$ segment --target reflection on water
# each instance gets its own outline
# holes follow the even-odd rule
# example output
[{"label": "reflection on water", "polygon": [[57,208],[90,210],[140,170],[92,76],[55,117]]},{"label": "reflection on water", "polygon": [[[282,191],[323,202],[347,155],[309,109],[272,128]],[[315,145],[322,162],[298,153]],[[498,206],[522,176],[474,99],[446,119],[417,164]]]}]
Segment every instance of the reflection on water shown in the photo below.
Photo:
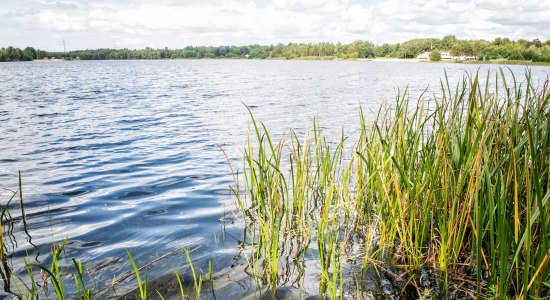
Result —
[{"label": "reflection on water", "polygon": [[[376,112],[381,102],[394,97],[398,88],[407,87],[412,97],[417,97],[427,89],[426,96],[431,97],[438,89],[445,69],[452,84],[465,73],[486,72],[487,68],[478,65],[376,62],[304,61],[118,61],[38,63],[0,63],[0,185],[3,202],[17,183],[17,171],[22,170],[29,230],[38,249],[20,244],[15,257],[38,254],[39,261],[47,261],[51,242],[70,238],[66,248],[68,257],[77,256],[91,272],[98,285],[108,286],[113,274],[123,274],[131,269],[124,250],[129,248],[140,266],[155,261],[148,269],[149,279],[159,278],[186,264],[180,250],[185,246],[193,248],[193,255],[199,262],[213,259],[217,270],[231,266],[242,232],[228,220],[225,226],[218,219],[234,205],[228,186],[233,181],[220,145],[233,160],[241,156],[238,147],[244,144],[248,128],[248,113],[243,103],[277,135],[291,128],[302,134],[311,127],[313,117],[317,115],[322,126],[337,133],[343,126],[349,134],[358,128],[358,110],[361,106],[365,112]],[[533,76],[538,79],[547,75],[549,67],[532,67]],[[525,72],[522,66],[511,66],[517,75]]]}]

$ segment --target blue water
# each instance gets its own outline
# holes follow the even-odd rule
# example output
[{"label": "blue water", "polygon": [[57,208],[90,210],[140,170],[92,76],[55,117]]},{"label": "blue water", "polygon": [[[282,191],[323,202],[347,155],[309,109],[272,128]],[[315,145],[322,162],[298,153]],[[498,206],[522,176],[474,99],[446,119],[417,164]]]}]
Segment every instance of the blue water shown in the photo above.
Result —
[{"label": "blue water", "polygon": [[[290,128],[302,133],[311,127],[313,117],[318,116],[323,127],[337,132],[342,127],[352,134],[357,127],[359,106],[368,113],[377,111],[384,99],[390,100],[408,85],[411,97],[417,97],[427,89],[426,97],[437,95],[441,78],[446,70],[452,84],[465,74],[472,74],[479,70],[485,75],[489,67],[477,65],[385,62],[299,61],[190,60],[186,61],[97,61],[0,63],[0,202],[5,203],[13,190],[17,189],[17,172],[21,170],[28,225],[34,247],[23,238],[19,240],[14,258],[29,256],[48,263],[51,243],[69,239],[65,255],[81,259],[100,287],[116,275],[131,270],[125,250],[131,250],[139,266],[150,262],[149,279],[161,276],[186,263],[178,254],[183,247],[191,247],[194,257],[218,258],[218,269],[227,265],[222,262],[233,253],[235,242],[224,242],[224,227],[219,218],[234,206],[229,187],[233,180],[221,146],[233,160],[239,157],[239,147],[244,145],[249,123],[248,113],[244,104],[250,106],[256,117],[280,135]],[[548,75],[550,67],[531,67],[532,76],[540,83]],[[522,82],[525,68],[521,66],[509,66]],[[15,262],[14,266],[21,271],[22,265]],[[499,68],[491,66],[493,74]]]}]

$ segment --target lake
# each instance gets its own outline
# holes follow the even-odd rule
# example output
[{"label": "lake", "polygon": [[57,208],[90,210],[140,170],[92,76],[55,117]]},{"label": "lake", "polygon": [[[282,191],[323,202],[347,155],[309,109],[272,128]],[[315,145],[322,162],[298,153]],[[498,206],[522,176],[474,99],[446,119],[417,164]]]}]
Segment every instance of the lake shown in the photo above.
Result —
[{"label": "lake", "polygon": [[[14,266],[21,271],[22,265],[15,261],[27,256],[42,263],[49,263],[51,243],[69,239],[65,255],[80,259],[100,289],[109,286],[114,275],[120,278],[132,268],[125,252],[130,249],[138,265],[148,265],[148,279],[159,278],[187,264],[182,253],[183,246],[192,249],[192,256],[199,261],[213,260],[215,271],[231,266],[241,232],[238,218],[223,218],[235,205],[229,186],[233,183],[230,169],[221,148],[236,162],[240,156],[239,148],[245,144],[250,120],[246,106],[276,134],[281,135],[293,128],[301,135],[311,128],[314,116],[327,131],[354,133],[358,128],[360,107],[371,117],[385,100],[390,101],[407,87],[411,97],[435,97],[439,92],[440,83],[446,72],[452,87],[462,76],[480,71],[484,79],[488,70],[495,73],[499,67],[470,64],[418,63],[363,61],[271,61],[249,60],[164,60],[160,61],[76,61],[41,63],[0,63],[0,201],[4,205],[18,185],[17,172],[21,170],[28,227],[34,246],[20,238],[14,256]],[[531,66],[534,81],[541,83],[548,75],[550,67]],[[505,66],[504,72],[514,71],[519,83],[524,80],[525,66]]]}]

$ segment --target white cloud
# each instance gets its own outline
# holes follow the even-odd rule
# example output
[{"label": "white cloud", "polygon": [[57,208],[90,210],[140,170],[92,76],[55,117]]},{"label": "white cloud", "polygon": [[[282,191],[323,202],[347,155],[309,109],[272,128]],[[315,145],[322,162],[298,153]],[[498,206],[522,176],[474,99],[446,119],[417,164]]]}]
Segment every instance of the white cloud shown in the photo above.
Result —
[{"label": "white cloud", "polygon": [[53,11],[40,11],[39,23],[43,28],[56,31],[80,31],[86,29],[86,17],[82,16],[72,16],[66,13],[57,13]]},{"label": "white cloud", "polygon": [[310,10],[314,11],[327,12],[338,12],[344,9],[348,6],[348,1],[344,0],[273,0],[271,3],[272,7],[278,10],[287,10],[301,12]]},{"label": "white cloud", "polygon": [[[18,31],[25,32],[27,36],[37,36],[33,40],[25,41],[28,46],[40,41],[47,45],[46,37],[59,32],[72,40],[72,48],[117,47],[143,47],[154,44],[181,47],[188,45],[204,45],[297,42],[337,41],[348,42],[359,39],[371,40],[377,43],[402,41],[419,37],[441,37],[448,34],[454,34],[460,38],[482,38],[491,39],[498,36],[507,36],[513,38],[550,38],[547,32],[550,12],[550,0],[527,0],[521,4],[511,0],[470,0],[464,1],[442,0],[391,0],[362,3],[352,0],[264,0],[257,2],[250,0],[160,0],[156,1],[100,0],[85,1],[77,0],[19,0],[0,4],[0,24],[10,32]],[[38,27],[27,25],[31,11],[26,7],[33,7],[34,19],[38,15]],[[5,42],[11,40],[0,32],[0,37]]]},{"label": "white cloud", "polygon": [[137,38],[129,38],[127,37],[117,42],[117,46],[121,47],[125,47],[134,46],[141,44],[143,42],[141,39]]}]

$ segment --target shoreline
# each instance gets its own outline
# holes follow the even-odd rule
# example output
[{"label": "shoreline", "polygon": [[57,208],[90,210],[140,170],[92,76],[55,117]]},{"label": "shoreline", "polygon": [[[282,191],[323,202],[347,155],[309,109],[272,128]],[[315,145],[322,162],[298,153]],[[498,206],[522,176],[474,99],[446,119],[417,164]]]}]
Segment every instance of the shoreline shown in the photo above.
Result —
[{"label": "shoreline", "polygon": [[58,62],[67,61],[64,59],[57,58],[54,58],[50,59],[35,59],[31,61],[33,62]]},{"label": "shoreline", "polygon": [[[413,58],[409,59],[405,58],[385,58],[387,57],[347,59],[335,57],[311,57],[303,57],[288,59],[281,57],[277,57],[261,59],[255,58],[175,58],[153,59],[113,59],[109,61],[122,61],[126,60],[130,61],[149,60],[162,60],[166,61],[171,60],[262,60],[277,61],[284,60],[313,61],[349,61],[372,62],[387,62],[410,63],[442,63],[465,64],[509,65],[543,66],[550,66],[550,62],[537,62],[529,61],[507,60],[490,60],[486,61],[472,60],[446,60],[436,61],[424,60]],[[38,59],[30,61],[32,62],[52,62],[75,61],[102,61],[100,60],[87,60],[73,59],[54,58],[50,59]]]}]

